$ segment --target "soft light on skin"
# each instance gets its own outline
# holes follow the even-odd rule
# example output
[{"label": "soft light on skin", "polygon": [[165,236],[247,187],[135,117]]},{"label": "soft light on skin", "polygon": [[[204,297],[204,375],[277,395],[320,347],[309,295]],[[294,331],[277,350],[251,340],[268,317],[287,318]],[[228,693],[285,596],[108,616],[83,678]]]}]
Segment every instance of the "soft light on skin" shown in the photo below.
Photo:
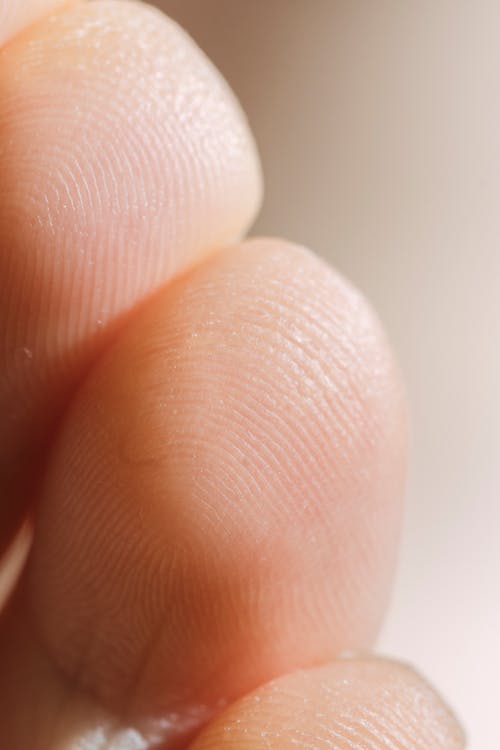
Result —
[{"label": "soft light on skin", "polygon": [[25,524],[3,556],[0,556],[0,614],[18,580],[27,558],[32,543],[33,531],[31,525]]},{"label": "soft light on skin", "polygon": [[0,0],[0,45],[3,45],[28,26],[44,16],[65,5],[71,4],[76,0]]}]

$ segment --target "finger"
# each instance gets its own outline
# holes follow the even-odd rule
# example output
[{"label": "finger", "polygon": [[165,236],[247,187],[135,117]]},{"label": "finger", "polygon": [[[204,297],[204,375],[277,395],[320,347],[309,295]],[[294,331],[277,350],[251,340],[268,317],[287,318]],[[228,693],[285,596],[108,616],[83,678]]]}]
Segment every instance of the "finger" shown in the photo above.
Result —
[{"label": "finger", "polygon": [[410,668],[393,662],[375,659],[365,660],[336,661],[318,668],[286,676],[262,687],[232,706],[191,745],[191,750],[223,750],[230,748],[260,750],[294,750],[298,747],[320,749],[351,750],[453,750],[464,750],[465,742],[463,732],[451,712],[432,688]]},{"label": "finger", "polygon": [[68,4],[68,0],[0,0],[0,45],[5,43],[8,39],[17,33],[43,15],[48,13],[56,7],[60,6],[64,3]]},{"label": "finger", "polygon": [[8,536],[26,497],[35,492],[27,483],[37,476],[34,465],[49,440],[49,432],[80,377],[128,310],[172,276],[209,251],[242,234],[252,218],[259,200],[259,170],[252,140],[237,104],[215,70],[178,27],[155,11],[133,3],[95,2],[77,6],[41,22],[3,51],[0,78],[0,230],[0,468],[0,535]]},{"label": "finger", "polygon": [[[154,297],[95,367],[68,415],[50,463],[37,521],[34,547],[18,610],[29,612],[29,623],[74,694],[92,696],[100,706],[134,723],[166,719],[165,741],[198,725],[220,706],[277,674],[334,656],[338,651],[371,643],[386,603],[398,534],[404,447],[404,421],[399,380],[379,326],[362,298],[312,254],[281,242],[261,240],[220,252]],[[7,688],[0,699],[14,702],[10,715],[28,710]],[[4,638],[7,653],[29,653],[29,648]],[[40,689],[44,696],[51,694],[42,678]]]}]

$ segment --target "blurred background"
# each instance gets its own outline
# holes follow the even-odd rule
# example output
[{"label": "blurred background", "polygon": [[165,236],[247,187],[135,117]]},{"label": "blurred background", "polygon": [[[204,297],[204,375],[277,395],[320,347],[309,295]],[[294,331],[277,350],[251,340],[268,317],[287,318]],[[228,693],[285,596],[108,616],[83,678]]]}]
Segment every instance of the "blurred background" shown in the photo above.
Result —
[{"label": "blurred background", "polygon": [[437,684],[464,720],[472,749],[500,747],[500,726],[497,719],[500,666],[500,540],[500,131],[500,3],[496,0],[432,0],[364,2],[349,0],[158,0],[158,4],[190,32],[228,79],[247,112],[260,149],[266,178],[266,200],[254,232],[287,236],[322,253],[366,292],[386,325],[405,372],[413,412],[413,445],[405,534],[392,609],[380,642],[380,649],[413,662]]}]

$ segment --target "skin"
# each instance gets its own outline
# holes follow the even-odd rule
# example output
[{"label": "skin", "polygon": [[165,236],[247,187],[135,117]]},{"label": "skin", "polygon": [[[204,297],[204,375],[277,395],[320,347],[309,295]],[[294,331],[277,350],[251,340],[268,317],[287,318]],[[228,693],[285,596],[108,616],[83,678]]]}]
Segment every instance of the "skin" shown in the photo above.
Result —
[{"label": "skin", "polygon": [[406,409],[398,371],[375,314],[357,290],[307,250],[278,239],[241,241],[262,199],[260,169],[249,128],[231,92],[202,54],[176,25],[144,5],[100,1],[57,8],[3,3],[0,17],[6,19],[0,74],[0,446],[0,539],[5,549],[27,513],[34,516],[34,541],[26,566],[0,618],[0,737],[9,750],[80,750],[236,746],[326,746],[340,750],[458,750],[466,745],[457,723],[436,693],[408,667],[364,656],[339,660],[341,652],[371,647],[386,605],[395,562],[405,464]]},{"label": "skin", "polygon": [[62,0],[23,0],[23,2],[17,2],[14,0],[0,0],[0,43],[4,44],[10,40],[13,36],[22,32],[24,28],[35,22],[40,18],[57,8],[69,3]]}]

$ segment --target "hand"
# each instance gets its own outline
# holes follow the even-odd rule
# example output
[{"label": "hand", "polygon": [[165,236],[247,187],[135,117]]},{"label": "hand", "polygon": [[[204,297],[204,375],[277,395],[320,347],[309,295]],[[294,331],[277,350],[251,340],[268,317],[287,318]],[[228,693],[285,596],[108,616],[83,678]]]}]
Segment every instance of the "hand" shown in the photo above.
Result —
[{"label": "hand", "polygon": [[376,317],[358,293],[310,252],[279,240],[240,241],[260,205],[261,179],[254,145],[238,106],[214,69],[180,29],[153,10],[127,2],[74,3],[40,19],[55,3],[25,2],[21,9],[11,0],[2,5],[5,35],[0,72],[0,407],[0,534],[5,549],[27,513],[34,515],[34,541],[28,562],[0,622],[0,738],[8,750],[131,750],[185,746],[328,747],[340,750],[454,750],[465,747],[460,728],[434,691],[406,667],[365,655],[337,658],[346,650],[365,651],[372,643],[387,601],[398,535],[405,452],[405,409],[398,374]]}]

